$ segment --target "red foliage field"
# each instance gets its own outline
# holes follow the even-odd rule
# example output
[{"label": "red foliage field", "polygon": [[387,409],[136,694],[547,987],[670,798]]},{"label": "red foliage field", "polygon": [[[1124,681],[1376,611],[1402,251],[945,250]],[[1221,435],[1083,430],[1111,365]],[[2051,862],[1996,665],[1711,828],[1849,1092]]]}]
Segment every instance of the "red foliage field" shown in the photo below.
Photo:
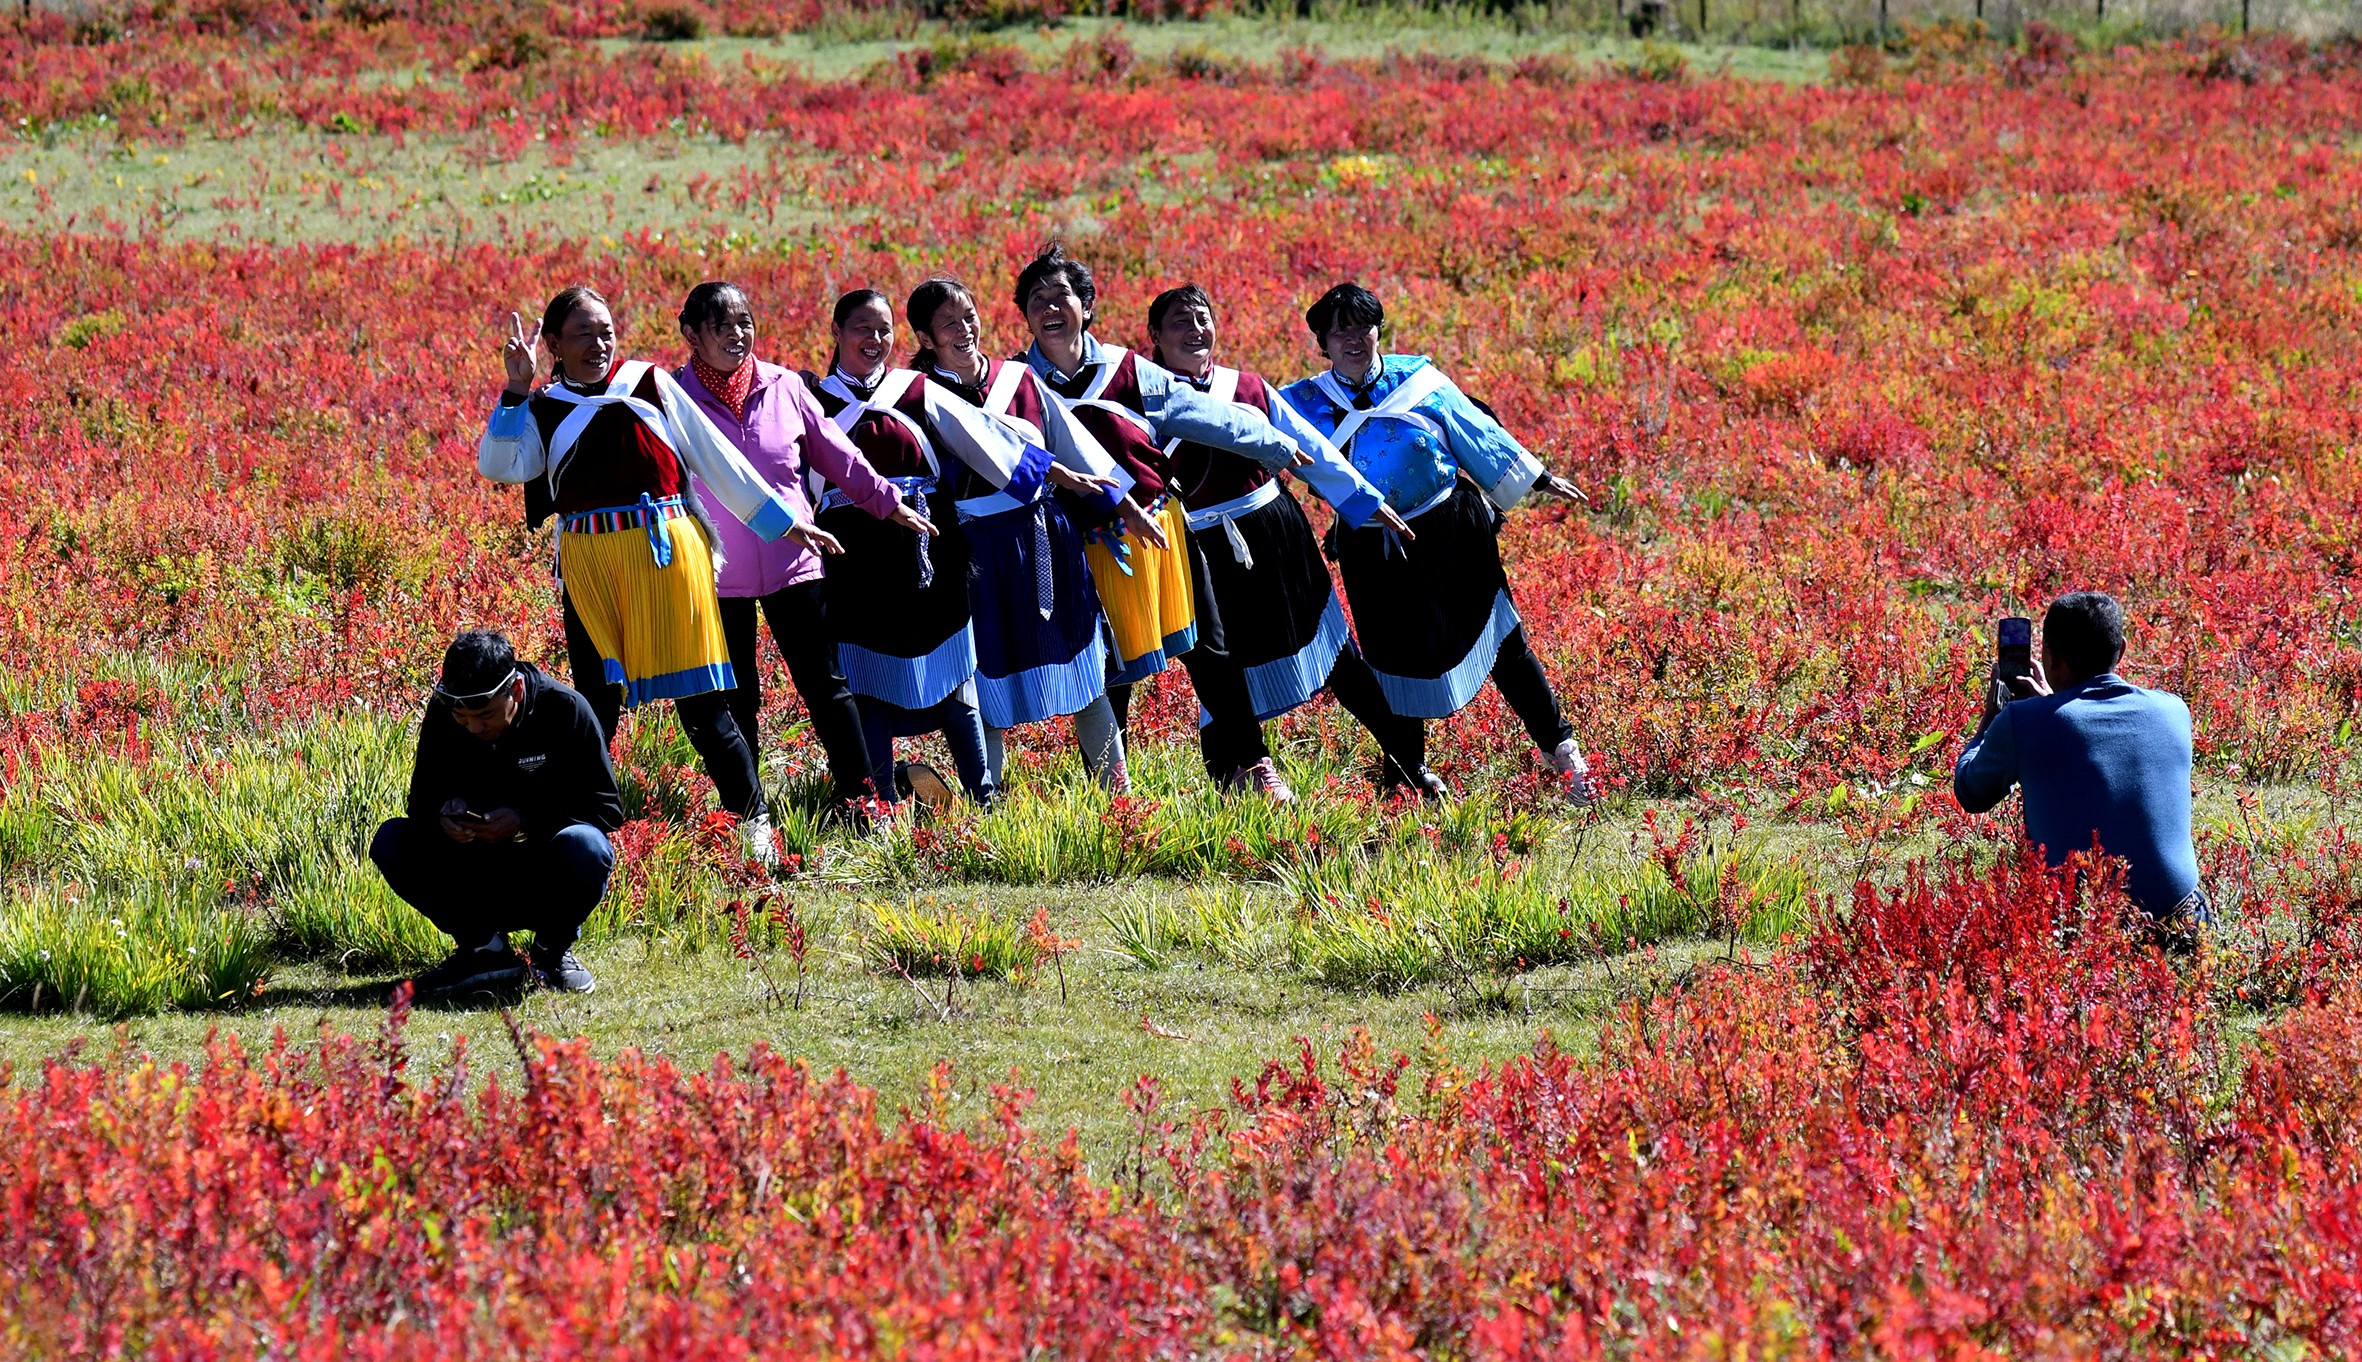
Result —
[{"label": "red foliage field", "polygon": [[[2362,80],[2329,58],[2257,47],[2230,81],[2206,52],[2166,49],[2037,65],[1999,56],[1865,88],[1586,79],[1565,69],[1295,64],[1192,80],[1091,47],[1052,71],[951,68],[838,86],[657,56],[579,54],[497,77],[357,85],[318,50],[356,39],[332,26],[175,88],[172,127],[306,113],[310,89],[499,144],[700,120],[728,135],[766,134],[737,184],[712,186],[713,235],[633,236],[627,212],[573,240],[515,247],[403,244],[291,247],[161,243],[131,229],[0,235],[0,342],[29,361],[6,369],[1,650],[25,681],[62,681],[92,649],[135,649],[194,667],[194,696],[102,693],[14,724],[17,743],[184,706],[297,709],[408,696],[434,640],[468,617],[548,636],[548,593],[510,505],[467,466],[492,385],[495,320],[580,277],[621,298],[638,349],[673,355],[668,316],[690,282],[722,274],[750,283],[777,358],[813,362],[833,292],[953,271],[1000,295],[1016,259],[1060,233],[1103,270],[1105,331],[1131,338],[1152,290],[1191,277],[1214,290],[1232,357],[1283,378],[1309,367],[1297,314],[1330,281],[1358,276],[1389,297],[1399,346],[1434,353],[1593,497],[1595,513],[1521,515],[1508,535],[1523,605],[1589,745],[1637,790],[1732,787],[1796,795],[1885,783],[1949,757],[1988,620],[2075,585],[2122,592],[2136,621],[2130,674],[2189,697],[2207,766],[2257,779],[2337,767],[2362,685],[2352,597],[2359,173],[2340,148],[2362,112]],[[55,119],[91,107],[48,67],[86,51],[18,36],[5,111]],[[1461,769],[1516,753],[1513,728],[1480,703],[1442,753]],[[162,40],[101,49],[123,71],[177,50]],[[767,229],[783,202],[829,220]],[[1014,311],[992,306],[993,341],[1016,344]]]},{"label": "red foliage field", "polygon": [[[1283,379],[1306,370],[1301,307],[1339,277],[1381,289],[1403,349],[1433,353],[1594,499],[1591,512],[1521,512],[1505,539],[1534,638],[1602,769],[1631,791],[1877,799],[1944,770],[1973,707],[1985,622],[2075,585],[2118,591],[2134,616],[2129,674],[2188,696],[2209,776],[2339,780],[2362,688],[2356,573],[2362,82],[2347,53],[2275,47],[1965,49],[1862,84],[1804,88],[1600,78],[1556,62],[1148,65],[1105,43],[1034,71],[1008,49],[946,49],[847,84],[573,44],[624,22],[592,11],[518,48],[459,19],[224,25],[183,10],[100,46],[46,20],[0,41],[0,107],[11,123],[163,139],[299,124],[455,137],[487,159],[614,135],[709,133],[750,146],[744,173],[709,186],[710,233],[635,233],[628,206],[561,241],[337,246],[172,241],[134,224],[47,221],[0,240],[0,654],[9,669],[8,768],[59,745],[205,744],[349,705],[405,707],[451,628],[489,620],[542,647],[556,630],[542,565],[508,495],[471,471],[501,317],[580,277],[615,296],[642,353],[677,354],[666,318],[691,282],[725,274],[751,287],[775,358],[811,362],[835,291],[953,271],[1000,299],[1017,260],[1056,233],[1102,269],[1105,330],[1129,339],[1155,289],[1192,277],[1216,294],[1230,357]],[[878,1115],[868,1092],[760,1051],[702,1072],[530,1037],[492,1085],[404,1069],[400,1008],[377,1042],[216,1046],[202,1070],[58,1062],[0,1092],[0,1341],[30,1355],[374,1357],[823,1354],[1143,1356],[2273,1356],[2362,1354],[2362,1040],[2349,875],[2288,871],[2217,843],[2207,872],[2305,906],[2303,938],[2218,965],[2164,959],[2034,867],[1940,871],[1858,900],[1797,950],[1720,969],[1614,1020],[1595,1059],[1549,1049],[1485,1072],[1354,1048],[1275,1063],[1218,1114],[1169,1112],[1138,1088],[1140,1147],[1120,1171],[1023,1131],[1021,1093],[986,1130]],[[1455,775],[1524,758],[1488,697],[1438,740]],[[2216,1021],[2223,994],[2286,1006],[2243,1057]],[[2350,871],[2343,836],[2296,859]],[[991,339],[1014,346],[1014,311],[991,302]]]},{"label": "red foliage field", "polygon": [[2140,945],[2034,865],[1874,893],[1789,962],[1728,967],[1613,1021],[1589,1062],[1550,1049],[1481,1073],[1350,1044],[1327,1062],[1310,1049],[1237,1086],[1228,1109],[1171,1117],[1143,1079],[1132,1165],[1090,1176],[1073,1148],[1025,1132],[1022,1092],[1004,1092],[995,1124],[954,1130],[926,1110],[882,1120],[868,1091],[760,1050],[701,1072],[519,1035],[520,1056],[474,1098],[465,1068],[420,1083],[405,1071],[401,1002],[377,1042],[214,1046],[203,1068],[57,1062],[0,1098],[0,1336],[30,1356],[563,1357],[808,1355],[1162,1357],[2233,1357],[2362,1353],[2362,999],[2342,985],[2274,1021],[2235,1078],[2205,977]]}]

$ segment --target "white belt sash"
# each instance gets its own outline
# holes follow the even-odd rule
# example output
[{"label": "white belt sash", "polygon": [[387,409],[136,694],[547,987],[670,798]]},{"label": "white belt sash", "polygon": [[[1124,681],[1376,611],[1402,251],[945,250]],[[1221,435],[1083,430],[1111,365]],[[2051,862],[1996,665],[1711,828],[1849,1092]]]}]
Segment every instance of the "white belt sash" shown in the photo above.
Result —
[{"label": "white belt sash", "polygon": [[1226,532],[1235,561],[1250,571],[1254,565],[1250,549],[1236,523],[1238,519],[1256,512],[1276,500],[1281,490],[1279,482],[1275,479],[1264,483],[1246,495],[1199,510],[1186,511],[1187,527],[1194,532],[1204,532],[1219,524]]}]

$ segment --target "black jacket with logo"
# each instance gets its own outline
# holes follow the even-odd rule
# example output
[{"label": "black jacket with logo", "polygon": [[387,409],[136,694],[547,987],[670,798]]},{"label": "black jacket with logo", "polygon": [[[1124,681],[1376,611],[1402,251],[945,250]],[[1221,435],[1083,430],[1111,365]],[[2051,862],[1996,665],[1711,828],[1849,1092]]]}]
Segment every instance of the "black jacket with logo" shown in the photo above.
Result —
[{"label": "black jacket with logo", "polygon": [[526,688],[516,719],[496,741],[479,740],[452,718],[448,703],[430,698],[422,721],[417,760],[407,802],[408,817],[433,823],[448,800],[464,798],[469,808],[483,814],[506,806],[519,812],[527,838],[540,841],[574,823],[586,823],[610,834],[623,823],[619,792],[602,733],[585,698],[528,663],[518,663]]}]

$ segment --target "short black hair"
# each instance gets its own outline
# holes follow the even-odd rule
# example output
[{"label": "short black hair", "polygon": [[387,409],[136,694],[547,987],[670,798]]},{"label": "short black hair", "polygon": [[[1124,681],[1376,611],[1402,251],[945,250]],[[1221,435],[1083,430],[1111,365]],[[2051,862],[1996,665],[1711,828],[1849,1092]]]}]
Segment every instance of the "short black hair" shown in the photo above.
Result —
[{"label": "short black hair", "polygon": [[1094,275],[1086,264],[1066,253],[1062,243],[1054,241],[1045,246],[1021,271],[1016,282],[1013,301],[1021,314],[1025,312],[1030,294],[1039,285],[1054,278],[1062,278],[1080,301],[1086,314],[1086,330],[1095,311],[1096,292]]},{"label": "short black hair", "polygon": [[690,291],[678,315],[679,325],[685,330],[694,331],[721,321],[731,298],[751,308],[751,301],[745,291],[733,282],[716,280],[701,283]]},{"label": "short black hair", "polygon": [[2126,645],[2122,607],[2113,597],[2098,591],[2077,591],[2058,597],[2049,607],[2043,621],[2043,643],[2056,658],[2073,668],[2078,677],[2086,678],[2113,670]]},{"label": "short black hair", "polygon": [[1148,327],[1153,332],[1160,327],[1166,316],[1176,307],[1202,307],[1211,314],[1213,309],[1210,297],[1205,290],[1193,281],[1162,292],[1152,301],[1148,311]]},{"label": "short black hair", "polygon": [[885,305],[891,320],[892,309],[890,301],[885,294],[875,289],[863,288],[847,292],[838,298],[833,308],[832,321],[835,328],[842,329],[855,311],[872,302]]},{"label": "short black hair", "polygon": [[1329,333],[1340,325],[1383,326],[1385,311],[1377,295],[1352,280],[1334,286],[1306,311],[1305,320],[1316,342],[1324,340]]},{"label": "short black hair", "polygon": [[949,276],[936,276],[925,281],[914,290],[906,302],[905,317],[911,327],[923,337],[931,332],[932,322],[941,306],[956,296],[966,298],[973,304],[974,293],[964,282]]},{"label": "short black hair", "polygon": [[547,304],[542,320],[541,335],[554,344],[566,322],[574,312],[592,304],[607,307],[607,301],[596,289],[586,284],[573,284],[559,291]]},{"label": "short black hair", "polygon": [[457,635],[447,649],[443,661],[439,689],[445,696],[480,696],[500,686],[516,669],[516,658],[510,640],[499,630],[477,629],[464,631]]}]

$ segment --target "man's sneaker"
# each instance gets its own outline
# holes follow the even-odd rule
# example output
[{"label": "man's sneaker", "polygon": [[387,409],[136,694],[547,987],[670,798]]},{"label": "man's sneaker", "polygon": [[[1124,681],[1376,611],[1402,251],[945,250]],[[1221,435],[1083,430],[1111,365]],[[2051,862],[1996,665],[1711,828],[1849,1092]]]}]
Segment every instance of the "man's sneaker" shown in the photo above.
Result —
[{"label": "man's sneaker", "polygon": [[595,978],[570,949],[548,950],[536,944],[529,952],[532,967],[540,983],[548,989],[585,995],[596,988]]},{"label": "man's sneaker", "polygon": [[412,982],[419,995],[446,994],[471,990],[494,990],[521,983],[525,966],[500,937],[498,945],[457,950],[442,964],[417,976]]},{"label": "man's sneaker", "polygon": [[921,762],[901,763],[897,784],[917,802],[937,810],[949,809],[957,802],[958,795],[934,768]]},{"label": "man's sneaker", "polygon": [[755,863],[767,869],[776,869],[780,861],[776,831],[767,809],[744,820],[741,825],[741,831],[746,841],[748,853]]},{"label": "man's sneaker", "polygon": [[1267,756],[1251,764],[1239,768],[1226,783],[1234,792],[1257,794],[1278,803],[1292,803],[1295,797],[1291,789],[1277,771],[1273,759]]},{"label": "man's sneaker", "polygon": [[1551,770],[1568,781],[1567,796],[1570,803],[1579,807],[1591,805],[1596,797],[1589,781],[1587,764],[1574,740],[1570,738],[1561,742],[1544,759]]}]

